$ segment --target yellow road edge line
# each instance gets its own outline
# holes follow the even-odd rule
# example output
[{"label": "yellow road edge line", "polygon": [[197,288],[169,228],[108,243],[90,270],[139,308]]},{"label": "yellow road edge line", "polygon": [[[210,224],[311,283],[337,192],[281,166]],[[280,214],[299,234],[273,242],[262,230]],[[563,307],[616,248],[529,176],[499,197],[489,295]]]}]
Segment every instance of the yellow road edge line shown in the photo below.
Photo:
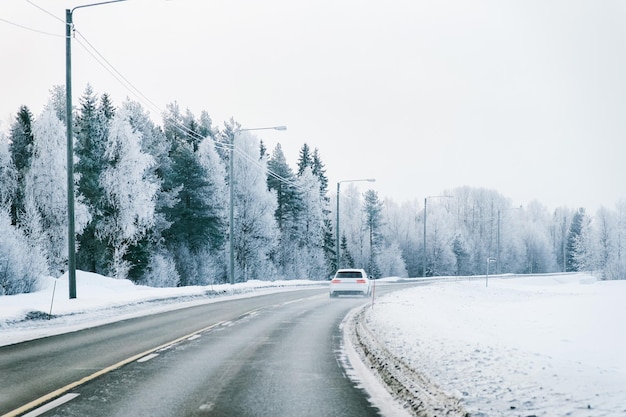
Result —
[{"label": "yellow road edge line", "polygon": [[146,351],[135,355],[105,368],[81,379],[56,390],[26,404],[1,416],[0,417],[16,417],[29,411],[60,396],[73,389],[103,375],[139,359],[142,357],[169,346],[175,344],[195,335],[212,329],[221,325],[224,321],[219,322],[178,338]]}]

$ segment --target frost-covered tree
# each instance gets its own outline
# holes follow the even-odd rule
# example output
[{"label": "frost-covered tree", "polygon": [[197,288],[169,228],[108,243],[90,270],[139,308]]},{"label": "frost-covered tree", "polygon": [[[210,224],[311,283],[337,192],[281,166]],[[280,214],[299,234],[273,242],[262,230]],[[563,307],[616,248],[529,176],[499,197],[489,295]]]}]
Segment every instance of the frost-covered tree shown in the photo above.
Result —
[{"label": "frost-covered tree", "polygon": [[176,142],[183,141],[190,145],[195,153],[201,141],[207,137],[215,139],[217,130],[213,128],[211,119],[206,111],[203,111],[199,119],[187,108],[183,115],[177,102],[167,104],[166,110],[163,114],[164,132],[169,141]]},{"label": "frost-covered tree", "polygon": [[[141,134],[141,151],[150,155],[155,159],[154,167],[146,173],[146,178],[151,182],[159,184],[159,189],[156,196],[154,222],[153,226],[149,228],[141,239],[129,247],[126,258],[134,262],[129,272],[128,278],[135,281],[144,281],[149,278],[150,285],[159,286],[156,271],[164,271],[163,282],[171,283],[171,274],[167,273],[167,268],[155,267],[163,265],[163,261],[168,261],[172,259],[167,252],[164,243],[163,234],[172,224],[167,220],[165,210],[175,205],[179,188],[167,189],[164,185],[166,175],[171,172],[171,161],[170,157],[171,143],[165,136],[162,130],[154,124],[149,115],[138,102],[127,100],[122,106],[128,111],[129,121],[133,129]],[[150,259],[154,256],[159,257],[154,262]],[[149,274],[149,277],[144,277],[144,274]]]},{"label": "frost-covered tree", "polygon": [[584,208],[579,208],[574,214],[569,229],[566,245],[566,272],[572,272],[579,271],[579,265],[576,259],[579,252],[583,249],[579,243],[581,239],[581,234],[583,230],[583,225],[586,215]]},{"label": "frost-covered tree", "polygon": [[[25,181],[26,187],[25,192],[26,200],[30,201],[41,222],[41,234],[44,238],[42,249],[47,257],[50,274],[56,277],[60,276],[67,268],[67,231],[68,227],[67,204],[67,170],[66,145],[66,131],[64,123],[59,119],[50,101],[33,126],[33,135],[34,139],[32,160]],[[90,219],[90,215],[81,195],[77,194],[75,198],[74,215],[76,233],[80,234]],[[33,219],[33,213],[28,216]]]},{"label": "frost-covered tree", "polygon": [[390,199],[386,199],[384,215],[385,216],[384,227],[384,234],[387,240],[391,244],[396,244],[401,251],[402,256],[408,276],[416,277],[422,275],[421,264],[421,246],[423,234],[423,226],[422,219],[418,216],[419,210],[419,205],[418,201],[403,202],[400,206]]},{"label": "frost-covered tree", "polygon": [[605,276],[610,279],[626,279],[626,206],[626,201],[621,201],[617,203],[614,219],[615,227],[613,237],[613,242],[614,242],[611,262],[607,266],[605,269]]},{"label": "frost-covered tree", "polygon": [[97,236],[109,244],[113,255],[109,268],[114,277],[126,278],[132,265],[132,260],[124,259],[129,247],[137,242],[154,224],[156,194],[160,184],[149,174],[155,162],[153,157],[143,152],[141,148],[141,134],[131,127],[128,109],[124,107],[114,115],[105,144],[106,151],[103,156],[107,164],[101,174],[100,183],[104,194],[105,206],[109,209],[98,224]]},{"label": "frost-covered tree", "polygon": [[277,200],[277,206],[275,216],[279,229],[283,232],[291,226],[290,221],[297,217],[297,213],[299,209],[299,202],[300,198],[299,191],[295,184],[295,176],[292,169],[289,166],[280,144],[277,144],[268,162],[268,169],[270,173],[267,180],[268,188],[276,192]]},{"label": "frost-covered tree", "polygon": [[107,242],[102,240],[98,234],[98,230],[108,214],[112,209],[107,204],[107,200],[104,189],[100,181],[102,174],[109,164],[105,157],[110,120],[109,116],[112,112],[108,98],[101,102],[89,84],[80,100],[80,107],[76,115],[74,124],[75,144],[74,148],[76,157],[74,167],[78,180],[77,193],[82,195],[91,215],[91,221],[77,238],[79,245],[76,260],[77,268],[88,271],[107,274],[113,256]]},{"label": "frost-covered tree", "polygon": [[300,208],[293,232],[295,244],[291,249],[293,256],[291,271],[288,276],[306,279],[322,279],[327,275],[328,269],[326,265],[324,253],[324,236],[325,230],[324,201],[320,194],[320,184],[318,179],[313,173],[311,167],[306,167],[297,180],[297,185],[301,192]]},{"label": "frost-covered tree", "polygon": [[17,175],[17,187],[14,199],[12,200],[11,211],[11,217],[14,225],[18,223],[18,218],[20,214],[24,209],[25,176],[30,166],[33,149],[33,139],[32,126],[34,118],[30,110],[27,106],[21,106],[14,122],[11,126],[10,135],[10,144],[9,148],[12,159]]},{"label": "frost-covered tree", "polygon": [[30,245],[22,230],[12,225],[8,207],[0,207],[0,295],[10,295],[33,292],[37,289],[37,285],[40,278],[46,271],[46,266],[45,257],[34,247]]},{"label": "frost-covered tree", "polygon": [[9,142],[2,132],[0,132],[0,206],[8,206],[10,207],[15,197],[17,189],[17,171],[13,163],[9,150]]},{"label": "frost-covered tree", "polygon": [[342,233],[340,244],[340,248],[341,258],[339,264],[342,268],[354,268],[356,265],[353,257],[349,249],[346,234]]},{"label": "frost-covered tree", "polygon": [[605,207],[601,207],[598,211],[596,215],[594,238],[596,242],[596,259],[603,278],[612,277],[611,265],[614,261],[614,256],[617,252],[616,244],[619,239],[615,239],[619,227],[612,212]]},{"label": "frost-covered tree", "polygon": [[434,199],[428,203],[426,245],[427,250],[426,255],[426,273],[428,276],[453,275],[456,271],[458,260],[453,251],[453,243],[456,237],[454,221],[452,219],[450,202],[445,199],[434,200]]},{"label": "frost-covered tree", "polygon": [[405,263],[402,257],[402,252],[397,243],[393,243],[389,244],[385,243],[382,248],[381,248],[377,258],[377,263],[381,277],[408,277],[408,273],[406,269]]},{"label": "frost-covered tree", "polygon": [[[364,227],[365,221],[364,212],[362,208],[361,194],[353,183],[348,183],[341,191],[339,196],[340,200],[340,213],[339,211],[340,231],[341,235],[346,237],[346,250],[350,252],[354,267],[367,269],[369,258],[367,248],[367,235]],[[347,266],[343,263],[344,250],[342,247],[339,269]]]},{"label": "frost-covered tree", "polygon": [[363,211],[364,213],[364,226],[367,237],[367,248],[369,252],[367,267],[370,275],[376,278],[381,276],[381,271],[378,262],[378,258],[383,246],[383,241],[381,232],[383,224],[383,213],[382,215],[383,205],[379,199],[377,192],[373,190],[369,190],[364,193]]},{"label": "frost-covered tree", "polygon": [[[516,212],[517,216],[523,218],[522,223],[523,225],[515,231],[515,236],[510,230],[507,234],[507,242],[512,242],[519,240],[521,244],[521,251],[523,251],[523,265],[515,271],[517,272],[528,273],[540,273],[553,272],[557,270],[554,254],[552,250],[553,246],[550,241],[550,218],[548,210],[537,201],[533,201],[523,210]],[[512,223],[510,219],[508,223]]]},{"label": "frost-covered tree", "polygon": [[574,241],[573,260],[573,264],[576,271],[595,271],[598,265],[597,258],[599,251],[593,236],[593,219],[589,216],[586,215],[581,218],[581,225],[580,232]]},{"label": "frost-covered tree", "polygon": [[274,191],[268,190],[266,173],[267,165],[267,160],[258,158],[258,140],[247,132],[242,132],[235,137],[234,179],[234,220],[235,280],[242,281],[253,279],[260,279],[265,280],[274,279],[276,272],[270,256],[275,253],[279,237],[279,233],[274,215],[277,209],[276,195]]},{"label": "frost-covered tree", "polygon": [[173,254],[164,250],[151,252],[148,265],[144,273],[139,281],[141,284],[156,287],[176,287],[179,283],[180,277],[176,268],[176,263]]},{"label": "frost-covered tree", "polygon": [[[193,144],[179,140],[174,143],[171,155],[171,171],[165,177],[164,188],[172,190],[179,189],[176,203],[171,207],[164,209],[167,221],[172,224],[163,234],[167,247],[174,254],[181,279],[179,285],[193,285],[206,282],[209,277],[185,274],[182,269],[193,263],[194,265],[201,261],[200,254],[208,252],[218,252],[223,245],[225,234],[225,214],[224,167],[217,155],[210,139],[199,143],[198,152],[193,151]],[[203,269],[199,264],[192,270],[197,272]]]},{"label": "frost-covered tree", "polygon": [[314,148],[311,164],[312,173],[318,178],[320,186],[320,194],[322,198],[324,206],[323,208],[324,220],[324,239],[323,247],[327,268],[327,272],[330,274],[334,272],[336,268],[335,240],[334,236],[333,227],[332,211],[330,209],[330,199],[328,195],[328,185],[329,181],[326,174],[326,169],[321,157],[319,150]]},{"label": "frost-covered tree", "polygon": [[298,227],[298,221],[301,209],[301,203],[302,195],[296,184],[296,177],[287,162],[281,146],[277,144],[268,162],[268,172],[267,183],[268,189],[275,192],[277,204],[276,209],[274,214],[280,235],[280,242],[275,260],[280,272],[284,275],[289,274],[290,263],[293,264],[294,247],[298,245],[297,231]]},{"label": "frost-covered tree", "polygon": [[51,88],[50,93],[50,97],[48,107],[51,107],[59,120],[66,124],[67,118],[66,93],[65,86],[60,85],[56,85]]},{"label": "frost-covered tree", "polygon": [[307,167],[312,167],[312,157],[310,148],[308,144],[304,143],[299,152],[299,156],[297,164],[297,175],[300,176],[302,175]]},{"label": "frost-covered tree", "polygon": [[569,228],[569,223],[573,217],[574,211],[565,207],[559,207],[553,212],[550,229],[553,251],[558,271],[565,272],[566,270],[566,247]]}]

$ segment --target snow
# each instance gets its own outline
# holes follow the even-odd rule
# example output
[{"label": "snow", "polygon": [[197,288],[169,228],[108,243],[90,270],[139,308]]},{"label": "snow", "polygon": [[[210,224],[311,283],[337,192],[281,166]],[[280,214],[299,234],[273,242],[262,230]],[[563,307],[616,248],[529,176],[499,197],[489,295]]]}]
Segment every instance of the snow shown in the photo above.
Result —
[{"label": "snow", "polygon": [[[0,296],[0,346],[77,330],[135,317],[221,300],[226,297],[233,298],[249,297],[270,291],[277,292],[301,287],[328,284],[324,282],[303,280],[273,281],[263,281],[251,280],[245,283],[167,288],[159,288],[137,285],[128,280],[116,279],[82,271],[77,271],[76,284],[77,298],[69,299],[69,285],[67,273],[58,279],[49,277],[43,279],[40,290],[32,293],[7,296]],[[28,315],[34,314],[37,319],[26,319]],[[54,320],[47,320],[50,312]]]},{"label": "snow", "polygon": [[626,311],[623,305],[626,295],[626,281],[600,281],[588,274],[567,274],[502,278],[479,279],[442,282],[393,293],[379,298],[365,314],[365,324],[389,350],[445,393],[458,399],[472,416],[605,416],[626,415]]},{"label": "snow", "polygon": [[[587,274],[490,277],[487,287],[484,278],[444,280],[378,297],[364,312],[364,324],[395,355],[448,395],[457,398],[472,416],[607,416],[626,415],[626,309],[622,306],[626,296],[626,281],[599,281]],[[35,293],[0,297],[0,346],[128,318],[231,297],[245,297],[268,291],[281,291],[298,286],[323,285],[327,282],[295,281],[250,281],[242,284],[173,288],[156,288],[133,285],[130,281],[113,279],[77,271],[77,298],[69,301],[67,276],[57,279],[49,278],[44,281],[41,290]],[[369,390],[372,385],[368,368],[356,364],[353,370]],[[39,312],[41,320],[23,320],[30,312]],[[53,320],[45,320],[51,306],[53,290],[55,294],[52,310]],[[382,395],[373,392],[374,401]]]}]

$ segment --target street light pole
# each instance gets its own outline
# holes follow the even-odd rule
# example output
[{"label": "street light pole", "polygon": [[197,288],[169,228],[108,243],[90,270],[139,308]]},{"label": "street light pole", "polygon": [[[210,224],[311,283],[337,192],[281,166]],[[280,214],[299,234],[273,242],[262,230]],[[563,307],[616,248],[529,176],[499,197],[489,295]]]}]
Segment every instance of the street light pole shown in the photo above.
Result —
[{"label": "street light pole", "polygon": [[73,12],[77,9],[112,3],[122,2],[127,0],[111,0],[85,5],[77,6],[72,9],[66,9],[66,123],[67,145],[67,183],[68,239],[68,270],[69,292],[69,298],[74,300],[77,296],[76,291],[76,264],[75,241],[74,180],[73,153],[73,134],[72,129],[73,125],[72,108],[72,88],[71,65],[71,33],[73,26]]},{"label": "street light pole", "polygon": [[229,155],[229,225],[229,280],[231,285],[234,285],[235,281],[234,270],[234,194],[234,157],[235,137],[238,133],[246,131],[273,130],[283,131],[287,130],[287,126],[274,126],[272,127],[249,128],[241,129],[235,129],[232,134]]},{"label": "street light pole", "polygon": [[370,178],[368,179],[362,179],[342,180],[337,182],[337,192],[336,197],[337,201],[336,206],[337,204],[336,211],[336,260],[337,264],[336,266],[338,270],[340,267],[340,258],[341,260],[340,251],[340,240],[339,225],[340,219],[339,215],[340,203],[339,204],[340,198],[340,184],[346,182],[375,182],[376,179]]},{"label": "street light pole", "polygon": [[424,213],[423,236],[423,277],[426,277],[427,253],[426,247],[427,225],[427,202],[429,198],[454,198],[453,196],[445,195],[437,195],[433,196],[429,196],[425,197],[424,202]]}]

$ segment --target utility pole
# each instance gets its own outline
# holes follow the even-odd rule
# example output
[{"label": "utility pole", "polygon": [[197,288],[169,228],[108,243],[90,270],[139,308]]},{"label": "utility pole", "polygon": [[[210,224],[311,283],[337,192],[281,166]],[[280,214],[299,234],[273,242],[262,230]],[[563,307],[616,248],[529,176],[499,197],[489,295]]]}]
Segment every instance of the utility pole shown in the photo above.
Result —
[{"label": "utility pole", "polygon": [[78,9],[112,3],[122,2],[127,0],[110,0],[107,1],[84,5],[77,6],[72,9],[66,9],[66,122],[67,144],[67,200],[68,206],[67,210],[68,220],[68,268],[69,298],[74,300],[77,296],[76,291],[76,265],[75,242],[75,213],[74,204],[75,200],[74,191],[73,143],[72,90],[71,61],[71,34],[73,27],[73,12]]},{"label": "utility pole", "polygon": [[72,129],[73,125],[72,110],[71,62],[71,32],[73,24],[72,15],[73,10],[66,8],[66,119],[67,147],[67,181],[68,223],[68,270],[69,292],[69,298],[74,300],[77,296],[76,291],[76,268],[75,245],[75,225],[74,202],[74,179],[73,156],[73,134]]}]

